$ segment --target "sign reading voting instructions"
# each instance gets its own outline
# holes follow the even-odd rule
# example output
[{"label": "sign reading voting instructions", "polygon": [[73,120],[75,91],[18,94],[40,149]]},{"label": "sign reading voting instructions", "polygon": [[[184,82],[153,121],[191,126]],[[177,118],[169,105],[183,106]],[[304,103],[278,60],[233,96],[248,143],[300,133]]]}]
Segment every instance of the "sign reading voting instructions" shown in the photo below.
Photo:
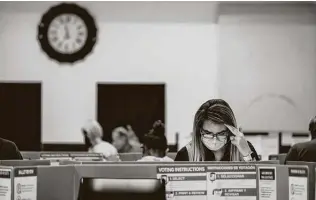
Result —
[{"label": "sign reading voting instructions", "polygon": [[170,166],[158,167],[157,172],[157,178],[165,180],[166,186],[166,196],[168,200],[196,199],[201,200],[206,200],[210,199],[215,200],[256,200],[257,195],[256,188],[256,165],[211,165],[209,166]]},{"label": "sign reading voting instructions", "polygon": [[204,166],[157,166],[157,178],[165,180],[166,188],[166,200],[177,200],[188,199],[188,198],[196,200],[207,200],[206,181],[206,167]]},{"label": "sign reading voting instructions", "polygon": [[14,180],[14,199],[17,200],[37,200],[37,168],[17,168],[13,170],[15,175]]}]

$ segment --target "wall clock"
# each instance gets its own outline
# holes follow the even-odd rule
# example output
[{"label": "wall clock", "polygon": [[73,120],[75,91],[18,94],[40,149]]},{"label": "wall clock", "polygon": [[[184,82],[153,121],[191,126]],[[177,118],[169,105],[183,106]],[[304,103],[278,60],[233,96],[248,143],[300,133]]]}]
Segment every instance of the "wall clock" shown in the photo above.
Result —
[{"label": "wall clock", "polygon": [[97,36],[97,29],[93,17],[89,14],[87,10],[75,4],[69,3],[63,3],[56,6],[52,7],[43,15],[40,23],[38,26],[38,39],[42,49],[49,57],[61,63],[73,63],[77,61],[85,58],[92,50],[96,42]]}]

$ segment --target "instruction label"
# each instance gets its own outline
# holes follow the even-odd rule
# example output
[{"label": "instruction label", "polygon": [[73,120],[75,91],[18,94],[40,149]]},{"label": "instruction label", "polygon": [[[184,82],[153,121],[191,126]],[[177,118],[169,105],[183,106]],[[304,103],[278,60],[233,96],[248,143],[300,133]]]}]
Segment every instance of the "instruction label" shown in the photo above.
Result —
[{"label": "instruction label", "polygon": [[37,168],[17,168],[13,170],[15,174],[14,178],[14,200],[37,200]]},{"label": "instruction label", "polygon": [[157,168],[157,178],[163,180],[166,185],[166,198],[169,200],[187,200],[191,199],[198,200],[207,200],[206,174],[206,166],[162,166]]},{"label": "instruction label", "polygon": [[217,166],[219,165],[213,166],[208,166],[207,169],[207,199],[218,200],[256,200],[257,195],[256,188],[256,165],[225,165]]},{"label": "instruction label", "polygon": [[3,200],[11,200],[12,190],[12,186],[11,188],[12,182],[11,176],[12,170],[13,169],[1,168],[0,168],[0,199]]},{"label": "instruction label", "polygon": [[308,178],[307,180],[308,174],[308,169],[304,167],[289,167],[289,200],[307,200],[308,197],[307,192]]},{"label": "instruction label", "polygon": [[259,179],[259,200],[277,200],[277,194],[276,175],[276,168],[274,167],[268,167],[264,166],[266,167],[259,167],[259,175],[258,173]]}]

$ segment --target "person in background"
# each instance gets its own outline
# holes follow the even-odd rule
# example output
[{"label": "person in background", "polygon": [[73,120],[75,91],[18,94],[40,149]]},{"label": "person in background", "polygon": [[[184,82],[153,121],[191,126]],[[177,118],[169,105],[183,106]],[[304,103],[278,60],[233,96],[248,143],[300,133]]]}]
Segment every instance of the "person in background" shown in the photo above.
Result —
[{"label": "person in background", "polygon": [[168,151],[168,147],[167,140],[165,134],[165,126],[160,120],[155,122],[152,129],[144,136],[143,151],[143,157],[139,160],[137,161],[156,161],[169,162],[173,162],[173,160],[167,156],[166,155]]},{"label": "person in background", "polygon": [[141,145],[138,138],[132,128],[131,125],[127,125],[127,132],[129,143],[136,148],[139,148],[137,149],[141,148]]},{"label": "person in background", "polygon": [[0,160],[23,160],[23,158],[19,150],[14,142],[1,138],[0,139]]},{"label": "person in background", "polygon": [[252,144],[246,140],[243,134],[237,128],[237,123],[233,112],[228,103],[221,99],[212,99],[201,105],[195,115],[193,127],[193,133],[191,142],[179,151],[176,156],[175,161],[249,161],[260,160]]},{"label": "person in background", "polygon": [[309,129],[311,136],[311,141],[299,143],[294,144],[291,148],[287,154],[286,159],[285,157],[285,162],[290,161],[299,161],[312,162],[316,162],[316,116],[312,118],[309,123]]},{"label": "person in background", "polygon": [[119,158],[118,153],[115,147],[111,144],[107,142],[102,140],[103,134],[103,130],[101,126],[97,121],[93,120],[89,120],[86,124],[82,129],[82,132],[84,136],[86,147],[87,147],[89,152],[98,153],[102,153],[107,161],[119,161]]},{"label": "person in background", "polygon": [[112,132],[112,143],[119,153],[137,153],[141,152],[141,147],[139,143],[135,139],[136,135],[135,135],[130,126],[129,130],[124,128],[125,127],[116,127]]}]

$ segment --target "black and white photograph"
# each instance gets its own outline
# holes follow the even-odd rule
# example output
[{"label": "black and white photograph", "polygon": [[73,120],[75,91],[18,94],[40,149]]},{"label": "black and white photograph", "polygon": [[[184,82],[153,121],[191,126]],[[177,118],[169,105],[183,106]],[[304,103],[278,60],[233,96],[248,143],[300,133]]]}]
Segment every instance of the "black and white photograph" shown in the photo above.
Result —
[{"label": "black and white photograph", "polygon": [[287,200],[291,199],[316,200],[316,1],[145,1],[0,1],[0,200],[211,200]]}]

